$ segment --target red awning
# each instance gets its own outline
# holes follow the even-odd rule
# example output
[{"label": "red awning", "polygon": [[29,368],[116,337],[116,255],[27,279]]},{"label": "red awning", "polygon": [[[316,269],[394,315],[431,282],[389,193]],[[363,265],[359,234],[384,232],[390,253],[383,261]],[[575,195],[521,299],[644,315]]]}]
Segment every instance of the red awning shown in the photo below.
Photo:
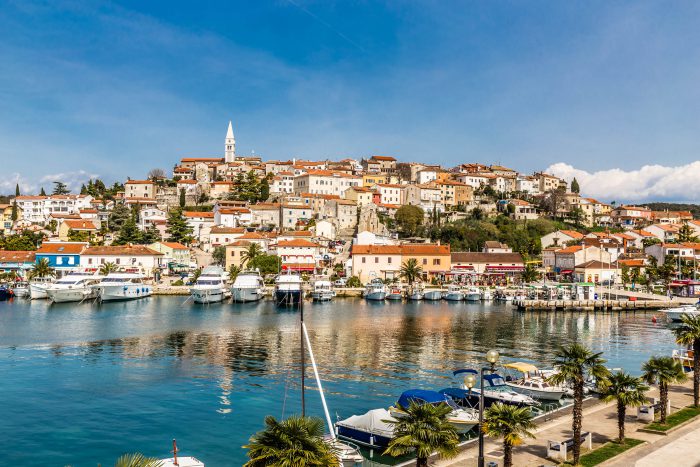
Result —
[{"label": "red awning", "polygon": [[451,268],[456,269],[466,269],[473,270],[474,268],[474,266],[470,265],[455,265]]},{"label": "red awning", "polygon": [[506,265],[500,265],[498,266],[487,266],[486,269],[489,270],[494,271],[492,270],[499,271],[520,271],[524,270],[524,266]]},{"label": "red awning", "polygon": [[571,274],[575,271],[571,270],[563,270],[559,272],[562,274]]},{"label": "red awning", "polygon": [[315,265],[311,264],[283,264],[282,266],[282,270],[304,271],[314,271],[315,269]]}]

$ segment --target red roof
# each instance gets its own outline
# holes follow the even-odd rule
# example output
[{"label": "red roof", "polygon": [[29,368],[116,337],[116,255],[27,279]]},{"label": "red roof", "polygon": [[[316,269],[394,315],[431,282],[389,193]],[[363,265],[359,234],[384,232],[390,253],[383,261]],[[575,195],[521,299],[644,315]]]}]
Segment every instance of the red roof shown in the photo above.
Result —
[{"label": "red roof", "polygon": [[97,228],[92,221],[84,220],[76,220],[68,219],[63,222],[72,230],[97,230]]},{"label": "red roof", "polygon": [[162,256],[163,254],[145,246],[141,245],[126,245],[124,246],[95,246],[87,248],[82,254],[84,256]]},{"label": "red roof", "polygon": [[159,242],[163,245],[175,250],[188,250],[190,249],[186,246],[178,242]]},{"label": "red roof", "polygon": [[35,263],[35,252],[31,251],[22,251],[4,250],[0,250],[0,263],[22,262],[23,263]]},{"label": "red roof", "polygon": [[214,218],[214,213],[212,212],[204,212],[188,211],[184,211],[183,214],[186,217],[194,218],[198,217],[205,218]]},{"label": "red roof", "polygon": [[308,240],[299,238],[300,239],[286,240],[281,240],[277,242],[277,247],[311,247],[315,248],[320,246],[319,245]]},{"label": "red roof", "polygon": [[37,251],[38,254],[80,254],[87,247],[87,243],[81,242],[44,242],[41,246]]}]

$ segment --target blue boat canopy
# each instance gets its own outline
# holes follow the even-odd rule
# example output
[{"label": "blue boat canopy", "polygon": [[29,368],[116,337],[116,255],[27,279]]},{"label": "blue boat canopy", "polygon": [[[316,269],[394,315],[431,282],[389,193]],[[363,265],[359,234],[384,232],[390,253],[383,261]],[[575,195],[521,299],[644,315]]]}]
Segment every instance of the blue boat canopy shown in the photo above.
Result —
[{"label": "blue boat canopy", "polygon": [[472,369],[458,369],[460,370],[456,370],[453,372],[453,376],[457,376],[459,374],[467,373],[474,374],[478,374],[478,372],[476,370]]},{"label": "blue boat canopy", "polygon": [[[459,388],[446,388],[439,391],[440,393],[448,396],[454,399],[460,400],[463,399],[468,399],[470,395],[469,391]],[[471,396],[476,396],[475,392],[473,395]]]},{"label": "blue boat canopy", "polygon": [[418,389],[412,389],[403,392],[397,402],[403,407],[408,407],[411,402],[435,404],[444,402],[448,402],[445,395],[434,391]]},{"label": "blue boat canopy", "polygon": [[502,376],[496,373],[492,373],[494,374],[490,374],[484,375],[484,378],[489,385],[493,387],[505,385],[505,381]]}]

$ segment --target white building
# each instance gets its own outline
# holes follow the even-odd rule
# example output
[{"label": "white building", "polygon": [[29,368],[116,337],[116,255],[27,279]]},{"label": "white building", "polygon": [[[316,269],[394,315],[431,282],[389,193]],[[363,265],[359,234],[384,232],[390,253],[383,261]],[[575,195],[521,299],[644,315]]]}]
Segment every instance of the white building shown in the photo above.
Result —
[{"label": "white building", "polygon": [[48,219],[51,214],[79,214],[80,210],[92,208],[92,204],[93,197],[89,195],[50,195],[46,196],[19,196],[15,198],[17,205],[21,210],[22,220],[33,223],[44,224]]},{"label": "white building", "polygon": [[133,245],[129,246],[101,246],[89,247],[82,252],[80,258],[80,264],[82,268],[95,269],[106,263],[115,263],[123,272],[139,272],[147,276],[153,276],[154,271],[162,268],[162,262],[163,254],[145,246],[141,245]]},{"label": "white building", "polygon": [[472,173],[463,173],[458,175],[454,178],[460,182],[470,186],[475,189],[477,189],[485,185],[489,184],[489,178],[488,176]]},{"label": "white building", "polygon": [[282,171],[273,177],[270,184],[270,193],[285,193],[290,194],[294,192],[294,180],[295,178],[293,173],[289,171]]},{"label": "white building", "polygon": [[387,204],[400,205],[404,203],[404,188],[410,185],[388,184],[378,184],[373,187],[375,191],[379,192],[380,198],[380,203]]},{"label": "white building", "polygon": [[214,206],[214,225],[229,227],[237,227],[240,225],[250,225],[252,221],[253,217],[250,209],[242,207],[220,207],[218,204]]},{"label": "white building", "polygon": [[349,187],[362,186],[362,177],[341,172],[336,172],[324,170],[309,170],[305,173],[294,177],[294,194],[306,193],[342,196]]},{"label": "white building", "polygon": [[235,139],[232,127],[232,123],[233,122],[229,121],[227,132],[225,140],[225,162],[229,163],[235,161]]},{"label": "white building", "polygon": [[404,189],[404,195],[403,204],[408,204],[421,207],[426,214],[435,210],[439,212],[444,212],[445,208],[442,195],[442,190],[437,187],[429,185],[407,185]]}]

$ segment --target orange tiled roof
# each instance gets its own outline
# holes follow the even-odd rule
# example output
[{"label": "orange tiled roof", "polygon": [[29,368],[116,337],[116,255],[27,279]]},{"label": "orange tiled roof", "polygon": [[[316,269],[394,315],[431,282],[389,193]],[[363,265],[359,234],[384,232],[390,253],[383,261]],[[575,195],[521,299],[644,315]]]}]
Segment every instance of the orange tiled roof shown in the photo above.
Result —
[{"label": "orange tiled roof", "polygon": [[141,245],[125,245],[123,246],[95,246],[87,248],[82,254],[84,256],[162,256],[163,254],[145,246]]},{"label": "orange tiled roof", "polygon": [[76,220],[68,219],[63,223],[73,230],[97,230],[97,228],[92,221],[82,220]]},{"label": "orange tiled roof", "polygon": [[36,252],[39,254],[80,254],[87,247],[87,243],[79,242],[75,243],[71,242],[44,242],[41,246]]}]

